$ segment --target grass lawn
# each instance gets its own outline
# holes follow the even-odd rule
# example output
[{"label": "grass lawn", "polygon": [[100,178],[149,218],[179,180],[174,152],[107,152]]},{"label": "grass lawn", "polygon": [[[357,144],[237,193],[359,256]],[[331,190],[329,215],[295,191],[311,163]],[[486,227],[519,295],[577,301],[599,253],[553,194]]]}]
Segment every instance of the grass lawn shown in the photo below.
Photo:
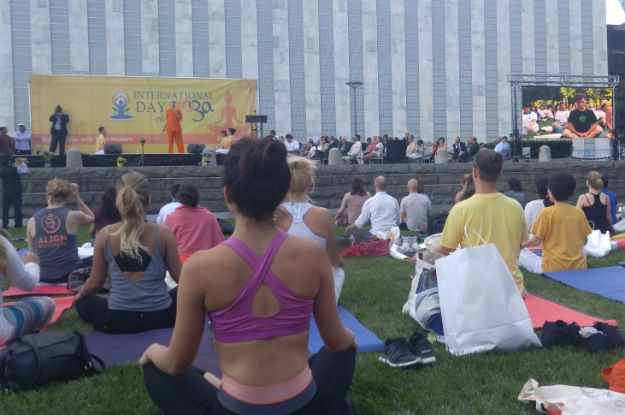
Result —
[{"label": "grass lawn", "polygon": [[[444,346],[435,343],[434,350],[438,362],[430,366],[401,369],[391,368],[378,361],[378,353],[358,353],[355,377],[348,399],[355,413],[363,414],[536,414],[533,405],[522,405],[516,400],[522,385],[532,376],[542,385],[563,384],[602,388],[607,387],[600,375],[601,370],[623,358],[623,349],[607,353],[590,354],[584,349],[567,346],[550,349],[530,349],[510,353],[496,352],[460,357],[455,357],[445,351]],[[159,414],[145,391],[138,364],[110,367],[104,374],[65,383],[54,384],[39,391],[1,396],[0,412],[4,414],[75,413],[104,414]],[[383,340],[390,337],[408,337],[417,325],[410,317],[401,313],[410,285],[408,263],[387,257],[345,259],[346,280],[340,302]],[[625,323],[625,309],[624,304],[573,289],[533,274],[525,273],[528,291],[594,315],[617,320],[621,326]],[[81,322],[72,308],[66,312],[52,328],[58,330],[78,330],[86,334],[91,328]],[[611,266],[625,259],[625,251],[616,251],[603,258],[589,258],[589,267]],[[88,239],[86,229],[81,229],[79,239],[82,243]],[[9,229],[14,236],[23,236],[23,231]]]}]

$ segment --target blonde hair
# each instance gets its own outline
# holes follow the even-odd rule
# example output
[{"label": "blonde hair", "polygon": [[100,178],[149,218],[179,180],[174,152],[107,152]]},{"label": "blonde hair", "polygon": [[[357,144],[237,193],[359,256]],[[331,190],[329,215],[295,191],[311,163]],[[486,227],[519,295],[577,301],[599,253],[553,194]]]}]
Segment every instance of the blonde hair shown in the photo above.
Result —
[{"label": "blonde hair", "polygon": [[292,156],[288,158],[287,162],[291,175],[291,179],[289,189],[285,198],[286,201],[295,202],[307,202],[311,200],[308,194],[309,191],[314,185],[315,164],[309,159],[297,156]]},{"label": "blonde hair", "polygon": [[598,172],[593,170],[588,173],[587,178],[588,184],[595,189],[599,190],[603,188],[604,184],[603,183],[602,177]]},{"label": "blonde hair", "polygon": [[116,205],[122,219],[120,228],[115,232],[111,234],[120,237],[120,252],[125,254],[140,261],[142,260],[140,250],[148,252],[151,251],[140,242],[140,238],[145,228],[145,215],[150,202],[150,191],[147,179],[144,175],[138,172],[130,172],[122,176],[120,185],[117,190]]},{"label": "blonde hair", "polygon": [[46,194],[50,197],[51,201],[55,202],[59,202],[64,201],[69,197],[70,193],[70,183],[66,180],[58,178],[54,178],[47,183],[45,187]]},{"label": "blonde hair", "polygon": [[465,191],[469,190],[474,188],[474,183],[472,174],[464,174],[463,179],[461,184],[462,186],[462,190]]}]

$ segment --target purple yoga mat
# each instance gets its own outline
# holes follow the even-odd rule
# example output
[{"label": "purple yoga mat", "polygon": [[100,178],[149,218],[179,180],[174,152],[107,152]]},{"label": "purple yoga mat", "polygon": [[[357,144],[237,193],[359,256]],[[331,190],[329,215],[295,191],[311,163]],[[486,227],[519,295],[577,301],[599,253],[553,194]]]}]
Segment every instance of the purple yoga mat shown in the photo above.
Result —
[{"label": "purple yoga mat", "polygon": [[[101,358],[107,366],[137,362],[147,347],[153,343],[168,345],[173,332],[173,328],[160,329],[145,331],[139,333],[127,334],[109,334],[94,330],[86,336],[87,345],[91,353]],[[217,355],[213,349],[210,332],[207,326],[203,333],[197,356],[192,364],[201,369],[212,373],[219,377],[221,373]]]}]

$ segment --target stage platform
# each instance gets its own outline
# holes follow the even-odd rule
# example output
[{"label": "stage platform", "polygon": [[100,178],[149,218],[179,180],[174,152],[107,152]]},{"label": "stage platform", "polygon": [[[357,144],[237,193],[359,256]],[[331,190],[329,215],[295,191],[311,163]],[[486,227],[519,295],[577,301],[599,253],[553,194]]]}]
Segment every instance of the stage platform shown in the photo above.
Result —
[{"label": "stage platform", "polygon": [[[120,155],[127,160],[125,166],[129,167],[134,166],[185,166],[200,165],[202,161],[202,155],[195,153],[171,154],[143,154],[130,153],[126,154],[108,154],[102,155],[82,154],[82,159],[83,167],[117,167],[117,159]],[[32,155],[28,156],[19,156],[26,158],[29,168],[41,168],[46,167],[45,161],[43,155]],[[50,161],[50,167],[66,167],[66,155],[54,155]]]}]

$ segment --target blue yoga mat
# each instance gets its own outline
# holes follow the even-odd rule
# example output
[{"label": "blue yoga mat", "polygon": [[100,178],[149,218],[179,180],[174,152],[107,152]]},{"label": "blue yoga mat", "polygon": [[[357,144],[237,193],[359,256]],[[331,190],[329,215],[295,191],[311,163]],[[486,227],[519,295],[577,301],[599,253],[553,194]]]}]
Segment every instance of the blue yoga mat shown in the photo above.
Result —
[{"label": "blue yoga mat", "polygon": [[[173,332],[173,328],[165,328],[161,329],[151,330],[130,334],[109,334],[94,330],[86,336],[86,340],[89,351],[103,360],[107,366],[137,362],[147,347],[153,343],[168,345]],[[221,374],[217,355],[213,350],[211,339],[210,330],[206,327],[203,334],[197,355],[193,363],[197,367],[210,372],[218,376]]]},{"label": "blue yoga mat", "polygon": [[[383,347],[383,343],[377,336],[364,326],[348,311],[339,305],[339,315],[344,326],[351,329],[356,336],[356,340],[358,344],[358,351],[363,352],[380,351]],[[316,353],[323,345],[323,340],[322,340],[315,322],[314,319],[311,319],[308,348],[311,353]]]},{"label": "blue yoga mat", "polygon": [[625,269],[621,266],[612,266],[614,267],[596,268],[583,270],[563,271],[544,273],[543,275],[572,287],[599,295],[613,300],[625,303]]},{"label": "blue yoga mat", "polygon": [[[130,334],[109,334],[94,330],[86,336],[87,345],[91,353],[99,357],[109,366],[133,362],[137,362],[147,347],[153,343],[168,345],[173,332],[173,328],[164,328],[162,329],[151,330]],[[382,349],[383,343],[379,338],[360,323],[351,313],[339,306],[339,315],[344,325],[352,330],[356,335],[356,339],[359,345],[359,351],[378,351]],[[220,375],[218,358],[213,349],[210,331],[208,324],[204,330],[197,357],[194,361],[194,365],[200,368],[211,372],[216,375]],[[309,351],[314,354],[324,345],[313,318],[311,320],[309,343]]]}]

